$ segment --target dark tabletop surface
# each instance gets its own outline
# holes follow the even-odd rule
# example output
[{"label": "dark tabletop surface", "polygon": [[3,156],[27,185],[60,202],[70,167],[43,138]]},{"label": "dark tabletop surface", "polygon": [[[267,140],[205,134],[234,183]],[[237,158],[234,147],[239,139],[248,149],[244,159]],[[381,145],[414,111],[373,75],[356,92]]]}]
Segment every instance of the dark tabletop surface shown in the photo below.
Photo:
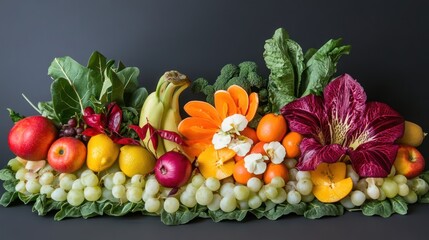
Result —
[{"label": "dark tabletop surface", "polygon": [[[126,65],[140,67],[140,83],[152,91],[159,77],[167,70],[176,69],[186,74],[192,79],[202,76],[214,80],[223,64],[252,60],[259,64],[262,73],[268,74],[262,56],[264,41],[272,36],[276,28],[283,27],[305,50],[311,47],[319,47],[329,39],[343,37],[344,43],[352,45],[351,54],[340,59],[337,74],[348,73],[358,80],[365,89],[369,99],[387,103],[403,115],[407,119],[417,123],[425,129],[429,129],[427,57],[429,53],[429,16],[427,12],[429,5],[427,1],[325,1],[310,0],[298,1],[198,1],[194,0],[172,1],[64,1],[54,0],[28,1],[0,0],[0,140],[1,154],[0,165],[4,166],[13,155],[7,147],[7,134],[12,125],[5,108],[11,108],[25,115],[37,114],[22,97],[22,92],[34,102],[50,100],[49,86],[51,81],[47,75],[48,66],[54,57],[69,56],[85,65],[92,51],[98,50],[110,59],[122,60]],[[163,225],[157,217],[145,217],[137,214],[119,218],[111,217],[97,217],[90,219],[69,219],[56,223],[51,215],[41,217],[31,211],[31,206],[20,205],[6,208],[0,207],[0,239],[225,239],[309,239],[313,238],[334,239],[420,239],[426,236],[429,214],[429,205],[411,205],[407,216],[395,215],[387,219],[379,217],[365,217],[359,212],[346,212],[344,216],[312,220],[290,215],[276,221],[248,219],[244,222],[228,222],[215,223],[208,219],[195,221],[183,226],[168,227]],[[427,139],[419,149],[424,155],[429,157],[429,142]],[[189,91],[184,94],[182,101],[194,98]]]}]

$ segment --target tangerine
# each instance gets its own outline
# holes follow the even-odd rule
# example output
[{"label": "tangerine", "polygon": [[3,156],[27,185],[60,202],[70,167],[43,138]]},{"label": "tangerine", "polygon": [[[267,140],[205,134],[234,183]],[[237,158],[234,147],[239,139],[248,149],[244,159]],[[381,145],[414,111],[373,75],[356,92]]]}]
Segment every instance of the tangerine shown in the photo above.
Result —
[{"label": "tangerine", "polygon": [[300,148],[300,144],[303,138],[303,137],[300,133],[291,131],[293,132],[291,132],[287,133],[285,137],[283,138],[282,143],[286,151],[286,158],[298,158],[301,153]]},{"label": "tangerine", "polygon": [[289,173],[287,168],[285,164],[283,163],[277,164],[270,162],[269,164],[268,162],[267,168],[263,175],[263,179],[265,184],[270,184],[273,178],[278,176],[282,177],[286,184],[287,181],[288,183],[289,177]]},{"label": "tangerine", "polygon": [[268,113],[261,118],[257,126],[256,133],[259,140],[265,142],[281,141],[285,135],[287,131],[287,124],[285,119],[282,115],[278,115],[273,113]]},{"label": "tangerine", "polygon": [[235,165],[233,173],[233,177],[234,179],[237,183],[245,185],[250,178],[255,177],[262,179],[262,174],[257,175],[253,173],[248,172],[246,168],[245,169],[245,164],[244,160],[239,160],[239,161],[235,163]]}]

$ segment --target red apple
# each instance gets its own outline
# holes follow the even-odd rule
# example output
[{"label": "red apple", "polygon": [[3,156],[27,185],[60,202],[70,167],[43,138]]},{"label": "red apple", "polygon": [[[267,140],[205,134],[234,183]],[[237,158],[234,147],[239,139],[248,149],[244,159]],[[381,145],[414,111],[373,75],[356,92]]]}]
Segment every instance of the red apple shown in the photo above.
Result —
[{"label": "red apple", "polygon": [[421,153],[413,146],[405,145],[400,145],[397,154],[394,164],[397,173],[403,175],[409,179],[416,177],[424,171],[425,167],[425,160]]},{"label": "red apple", "polygon": [[61,137],[54,142],[51,146],[49,150],[47,160],[51,167],[55,170],[62,173],[70,173],[74,172],[78,170],[82,167],[85,162],[86,158],[86,146],[79,140],[73,137]]},{"label": "red apple", "polygon": [[57,130],[53,122],[49,119],[45,117],[41,116],[30,116],[16,122],[14,126],[11,129],[8,136],[8,144],[11,151],[16,155],[26,160],[38,161],[39,160],[46,160],[47,155],[49,148],[52,143],[57,137]]}]

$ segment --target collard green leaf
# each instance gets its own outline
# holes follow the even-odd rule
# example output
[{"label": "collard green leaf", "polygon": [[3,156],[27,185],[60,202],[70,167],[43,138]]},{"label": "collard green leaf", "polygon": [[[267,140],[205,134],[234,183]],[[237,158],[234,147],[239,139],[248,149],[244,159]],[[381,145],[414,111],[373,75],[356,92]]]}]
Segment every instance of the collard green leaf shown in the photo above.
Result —
[{"label": "collard green leaf", "polygon": [[282,204],[278,204],[273,208],[270,210],[265,212],[265,217],[271,220],[275,220],[281,217],[289,214],[294,213],[297,215],[303,215],[307,209],[307,204],[303,202],[301,202],[297,204],[287,204],[289,203]]},{"label": "collard green leaf", "polygon": [[350,49],[350,45],[341,45],[342,39],[338,39],[334,40],[331,39],[326,43],[317,51],[312,50],[306,54],[306,58],[310,57],[306,63],[306,68],[303,74],[303,78],[302,83],[300,87],[300,96],[305,96],[311,94],[321,95],[325,86],[328,84],[333,77],[333,75],[336,71],[336,67],[339,59],[342,55],[349,53]]},{"label": "collard green leaf", "polygon": [[130,94],[135,91],[138,87],[139,86],[138,77],[140,72],[138,68],[136,67],[127,67],[117,72],[117,74],[118,78],[122,81],[124,88],[124,93],[126,94]]},{"label": "collard green leaf", "polygon": [[78,206],[76,207],[69,204],[63,204],[61,207],[60,211],[57,212],[54,216],[54,220],[58,221],[62,220],[66,218],[70,218],[81,217],[80,206]]},{"label": "collard green leaf", "polygon": [[427,171],[421,174],[420,175],[419,177],[424,180],[429,184],[429,171]]},{"label": "collard green leaf", "polygon": [[38,108],[42,116],[46,117],[53,120],[58,123],[60,123],[61,122],[58,116],[55,111],[52,101],[48,101],[46,102],[39,102],[38,104]]},{"label": "collard green leaf", "polygon": [[420,203],[425,203],[425,204],[429,203],[429,192],[423,195],[424,196],[419,196],[418,201]]},{"label": "collard green leaf", "polygon": [[17,183],[20,180],[13,179],[12,180],[8,180],[3,182],[3,186],[5,190],[9,192],[13,192],[15,191],[15,187]]},{"label": "collard green leaf", "polygon": [[39,194],[27,194],[29,195],[22,193],[18,192],[18,197],[24,204],[28,204],[28,203],[36,201],[37,197],[38,199]]},{"label": "collard green leaf", "polygon": [[104,80],[100,94],[100,100],[101,102],[106,104],[111,102],[115,102],[121,106],[124,102],[123,95],[124,97],[124,86],[122,82],[114,71],[110,68],[106,68],[106,69],[104,73]]},{"label": "collard green leaf", "polygon": [[74,89],[73,85],[70,85],[69,81],[63,78],[58,79],[53,81],[51,85],[51,91],[53,106],[54,110],[60,121],[60,122],[65,123],[73,116],[77,113],[81,112],[84,106],[78,94]]},{"label": "collard green leaf", "polygon": [[397,213],[401,215],[406,215],[408,210],[407,202],[400,196],[396,196],[396,197],[389,199],[392,205],[392,208],[395,213]]},{"label": "collard green leaf", "polygon": [[26,117],[22,115],[9,108],[7,108],[8,112],[9,112],[9,116],[10,118],[14,123]]},{"label": "collard green leaf", "polygon": [[386,218],[390,216],[394,213],[394,211],[390,202],[391,201],[385,200],[381,201],[373,200],[375,201],[370,201],[366,203],[362,206],[362,213],[367,216],[371,216],[376,215]]},{"label": "collard green leaf", "polygon": [[164,210],[161,211],[161,216],[160,214],[161,220],[162,222],[167,225],[178,225],[185,224],[189,222],[195,218],[199,216],[199,211],[194,211],[196,210],[195,208],[191,209],[188,209],[188,208],[184,206],[180,206],[179,210],[174,213],[169,213]]},{"label": "collard green leaf", "polygon": [[298,43],[290,39],[287,39],[286,43],[288,47],[288,51],[294,72],[294,96],[298,96],[301,82],[302,74],[305,68],[304,59],[304,55],[300,46]]},{"label": "collard green leaf", "polygon": [[95,51],[91,55],[87,65],[88,68],[93,70],[97,73],[98,77],[104,76],[103,75],[107,65],[106,62],[107,61],[106,57],[97,51]]},{"label": "collard green leaf", "polygon": [[304,217],[311,219],[317,219],[326,216],[338,216],[343,215],[344,211],[344,207],[343,206],[339,204],[335,204],[323,203],[317,200],[315,200],[310,203],[308,203],[308,209],[303,213]]},{"label": "collard green leaf", "polygon": [[136,109],[141,109],[144,103],[144,102],[148,96],[148,91],[143,87],[136,89],[131,95],[128,101],[128,103],[127,105],[132,107]]},{"label": "collard green leaf", "polygon": [[100,215],[103,215],[103,211],[99,208],[99,203],[97,202],[84,202],[80,207],[80,212],[82,217],[86,219],[92,217]]},{"label": "collard green leaf", "polygon": [[231,220],[242,221],[246,216],[248,211],[246,210],[241,210],[237,209],[233,211],[228,213],[221,210],[213,211],[207,210],[208,212],[208,214],[214,222],[219,222],[225,220]]},{"label": "collard green leaf", "polygon": [[[65,83],[63,82],[65,79],[69,86],[65,89],[69,91],[69,95],[74,97],[71,99],[67,99],[66,104],[60,104],[56,102],[62,99],[55,99],[52,95],[53,105],[56,113],[61,112],[65,113],[70,111],[63,110],[62,107],[69,107],[74,110],[78,107],[80,113],[83,113],[83,111],[86,106],[90,106],[90,100],[91,96],[99,96],[103,82],[101,81],[99,73],[89,68],[84,67],[70,57],[64,57],[60,58],[55,58],[48,69],[48,75],[54,79],[54,83],[60,79],[62,83],[59,85],[65,88]],[[59,117],[63,121],[67,117],[63,115]],[[51,89],[51,94],[54,94],[52,87]],[[57,94],[59,97],[61,94]],[[66,116],[69,118],[72,116]]]},{"label": "collard green leaf", "polygon": [[290,60],[287,41],[289,38],[288,33],[283,29],[281,28],[276,30],[272,38],[267,40],[266,41],[264,47],[265,50],[263,54],[267,67],[271,72],[269,76],[268,86],[267,86],[269,94],[268,95],[272,108],[272,112],[278,112],[281,107],[295,99],[295,75],[293,66]]}]

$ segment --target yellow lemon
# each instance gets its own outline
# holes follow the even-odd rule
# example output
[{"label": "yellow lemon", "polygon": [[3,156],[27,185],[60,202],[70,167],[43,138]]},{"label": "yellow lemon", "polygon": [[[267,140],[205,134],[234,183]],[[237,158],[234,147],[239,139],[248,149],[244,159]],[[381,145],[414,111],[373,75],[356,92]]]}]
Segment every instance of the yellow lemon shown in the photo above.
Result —
[{"label": "yellow lemon", "polygon": [[98,135],[91,137],[88,143],[87,148],[87,167],[95,172],[99,172],[107,169],[113,165],[117,159],[119,154],[120,145],[113,142],[107,135],[103,134],[98,134]]},{"label": "yellow lemon", "polygon": [[152,153],[145,148],[139,145],[126,145],[120,148],[119,161],[119,167],[123,173],[129,177],[131,177],[136,174],[145,175],[149,173],[153,170],[155,166],[156,160]]}]

